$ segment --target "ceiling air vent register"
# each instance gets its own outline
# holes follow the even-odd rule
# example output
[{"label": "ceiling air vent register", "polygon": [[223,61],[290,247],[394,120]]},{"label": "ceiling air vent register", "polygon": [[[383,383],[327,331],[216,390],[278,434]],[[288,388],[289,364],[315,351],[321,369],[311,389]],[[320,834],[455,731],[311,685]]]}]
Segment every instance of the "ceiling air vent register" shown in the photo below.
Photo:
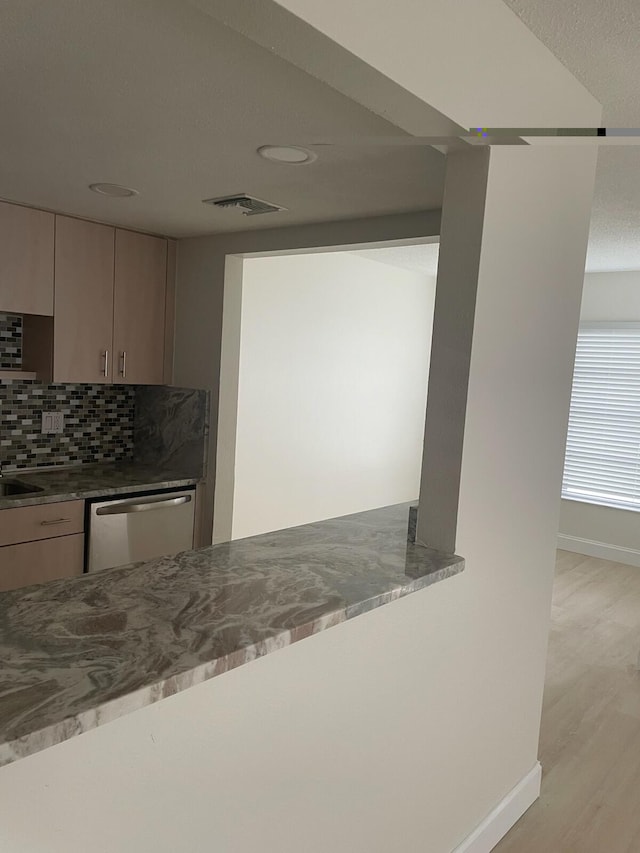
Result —
[{"label": "ceiling air vent register", "polygon": [[241,211],[243,215],[248,216],[277,212],[287,210],[287,208],[244,194],[238,194],[236,195],[202,200],[206,203],[216,207],[228,209],[237,209]]}]

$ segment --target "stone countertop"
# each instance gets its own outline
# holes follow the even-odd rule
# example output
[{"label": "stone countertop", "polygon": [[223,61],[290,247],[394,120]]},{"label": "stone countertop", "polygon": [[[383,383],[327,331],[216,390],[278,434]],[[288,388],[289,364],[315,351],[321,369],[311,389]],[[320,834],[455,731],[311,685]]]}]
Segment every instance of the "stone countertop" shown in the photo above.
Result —
[{"label": "stone countertop", "polygon": [[4,474],[7,480],[16,479],[34,486],[40,487],[41,491],[19,495],[0,498],[0,509],[44,504],[65,501],[157,490],[168,488],[180,488],[198,483],[200,478],[184,476],[185,472],[179,472],[134,462],[120,462],[110,464],[82,465],[66,468],[43,470],[17,471]]},{"label": "stone countertop", "polygon": [[407,542],[408,503],[253,537],[107,571],[0,594],[0,766],[19,759],[380,606],[463,571],[464,560]]}]

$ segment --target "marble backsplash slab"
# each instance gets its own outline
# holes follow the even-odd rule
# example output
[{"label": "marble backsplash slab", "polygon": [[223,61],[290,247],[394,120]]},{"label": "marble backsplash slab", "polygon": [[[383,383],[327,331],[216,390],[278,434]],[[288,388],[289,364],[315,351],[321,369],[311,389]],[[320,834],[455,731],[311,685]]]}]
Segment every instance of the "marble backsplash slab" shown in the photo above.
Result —
[{"label": "marble backsplash slab", "polygon": [[148,464],[182,472],[193,477],[202,478],[206,477],[208,431],[209,395],[207,391],[163,386],[138,386],[136,390],[134,424],[134,462]]}]

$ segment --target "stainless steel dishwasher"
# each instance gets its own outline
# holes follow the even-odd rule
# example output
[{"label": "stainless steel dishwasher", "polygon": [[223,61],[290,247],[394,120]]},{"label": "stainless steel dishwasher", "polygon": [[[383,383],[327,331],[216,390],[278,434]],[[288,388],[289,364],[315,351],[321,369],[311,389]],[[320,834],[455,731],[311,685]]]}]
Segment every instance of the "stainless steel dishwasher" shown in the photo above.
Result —
[{"label": "stainless steel dishwasher", "polygon": [[90,572],[124,565],[161,556],[168,556],[193,548],[195,489],[182,490],[91,502],[89,513],[89,535],[86,560],[86,570]]}]

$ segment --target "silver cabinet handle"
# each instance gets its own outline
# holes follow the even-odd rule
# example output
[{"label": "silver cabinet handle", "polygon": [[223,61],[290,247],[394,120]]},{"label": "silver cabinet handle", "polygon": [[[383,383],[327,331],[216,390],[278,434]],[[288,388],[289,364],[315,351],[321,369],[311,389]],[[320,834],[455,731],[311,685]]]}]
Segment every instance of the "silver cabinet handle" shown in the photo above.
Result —
[{"label": "silver cabinet handle", "polygon": [[121,361],[120,374],[122,378],[126,378],[126,351],[122,351],[121,356]]},{"label": "silver cabinet handle", "polygon": [[190,494],[174,498],[166,498],[160,497],[140,502],[138,501],[125,502],[101,507],[96,510],[96,515],[114,515],[153,510],[182,505],[190,502],[192,498]]},{"label": "silver cabinet handle", "polygon": [[104,362],[103,371],[103,375],[105,378],[108,377],[109,367],[108,363],[109,361],[109,351],[110,350],[106,349],[103,354]]},{"label": "silver cabinet handle", "polygon": [[73,520],[69,518],[58,518],[60,519],[44,520],[40,522],[40,526],[50,526],[67,523],[69,523]]}]

